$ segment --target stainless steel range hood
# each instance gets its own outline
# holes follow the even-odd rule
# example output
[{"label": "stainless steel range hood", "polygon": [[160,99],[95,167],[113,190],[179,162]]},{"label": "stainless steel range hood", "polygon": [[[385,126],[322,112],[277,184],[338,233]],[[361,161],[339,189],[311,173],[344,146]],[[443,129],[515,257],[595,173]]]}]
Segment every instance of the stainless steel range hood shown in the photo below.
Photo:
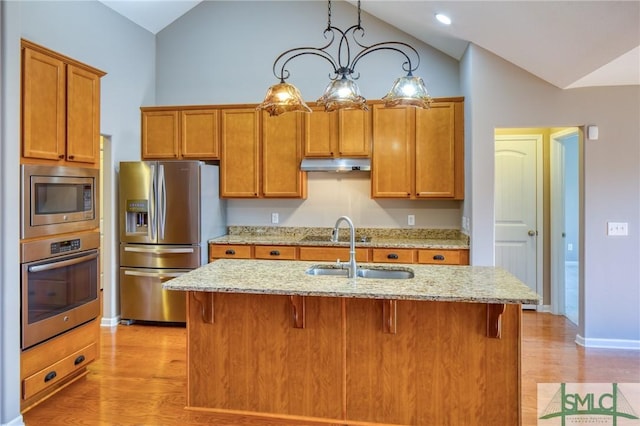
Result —
[{"label": "stainless steel range hood", "polygon": [[306,158],[302,160],[300,167],[302,171],[341,172],[362,171],[371,171],[371,166],[370,159],[366,158]]}]

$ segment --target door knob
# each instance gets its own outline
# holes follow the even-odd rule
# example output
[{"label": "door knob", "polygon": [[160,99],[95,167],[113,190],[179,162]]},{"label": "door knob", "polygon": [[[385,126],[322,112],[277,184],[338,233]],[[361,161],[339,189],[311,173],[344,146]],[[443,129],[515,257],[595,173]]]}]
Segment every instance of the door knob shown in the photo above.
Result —
[{"label": "door knob", "polygon": [[529,236],[534,236],[536,235],[536,231],[532,230],[529,230],[528,233]]}]

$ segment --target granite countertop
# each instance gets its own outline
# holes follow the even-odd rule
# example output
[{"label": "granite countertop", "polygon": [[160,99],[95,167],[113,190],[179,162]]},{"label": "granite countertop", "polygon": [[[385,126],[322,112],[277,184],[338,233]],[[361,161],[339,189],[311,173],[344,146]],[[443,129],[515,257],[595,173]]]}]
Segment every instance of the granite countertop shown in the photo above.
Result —
[{"label": "granite countertop", "polygon": [[163,288],[171,290],[213,292],[316,296],[411,300],[445,301],[483,303],[529,304],[539,304],[539,296],[506,270],[495,267],[427,265],[412,265],[359,264],[358,267],[400,269],[411,269],[415,276],[410,279],[390,279],[350,278],[334,276],[312,276],[304,271],[316,264],[331,265],[325,262],[220,259],[164,283]]},{"label": "granite countertop", "polygon": [[[233,226],[228,229],[228,234],[209,240],[211,244],[279,245],[316,246],[349,246],[349,229],[340,227],[339,241],[335,243],[330,241],[332,228],[280,227],[249,227]],[[356,247],[413,248],[456,249],[469,249],[469,237],[457,230],[447,229],[398,229],[376,228],[356,228]]]}]

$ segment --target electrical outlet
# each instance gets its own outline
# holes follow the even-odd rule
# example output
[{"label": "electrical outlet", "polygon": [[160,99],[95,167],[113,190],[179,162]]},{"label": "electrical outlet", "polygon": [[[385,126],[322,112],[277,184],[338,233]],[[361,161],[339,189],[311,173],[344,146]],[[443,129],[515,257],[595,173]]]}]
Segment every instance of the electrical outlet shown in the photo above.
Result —
[{"label": "electrical outlet", "polygon": [[279,214],[277,212],[273,212],[272,214],[271,212],[271,223],[274,224],[278,224],[279,222]]},{"label": "electrical outlet", "polygon": [[628,236],[628,223],[624,222],[607,222],[607,236]]},{"label": "electrical outlet", "polygon": [[407,224],[410,226],[414,226],[415,224],[415,215],[412,214],[407,216]]},{"label": "electrical outlet", "polygon": [[567,247],[567,251],[573,251],[573,245],[572,243],[568,243]]}]

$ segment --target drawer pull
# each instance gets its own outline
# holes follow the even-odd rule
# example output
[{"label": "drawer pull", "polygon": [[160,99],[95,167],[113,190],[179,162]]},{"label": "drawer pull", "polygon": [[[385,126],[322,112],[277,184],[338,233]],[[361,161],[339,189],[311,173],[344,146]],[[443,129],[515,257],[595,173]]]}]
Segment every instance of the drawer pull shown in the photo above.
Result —
[{"label": "drawer pull", "polygon": [[57,375],[58,374],[54,371],[50,371],[44,378],[44,381],[45,383],[49,381],[54,379]]},{"label": "drawer pull", "polygon": [[234,255],[236,254],[235,250],[231,249],[229,249],[225,251],[225,254],[228,255]]},{"label": "drawer pull", "polygon": [[398,259],[398,255],[395,253],[391,253],[387,255],[388,260],[389,259],[393,259],[397,260]]},{"label": "drawer pull", "polygon": [[433,256],[433,260],[444,261],[446,256],[438,254],[440,255],[435,255]]},{"label": "drawer pull", "polygon": [[85,356],[83,355],[79,355],[74,361],[74,365],[76,365],[80,364],[85,361]]},{"label": "drawer pull", "polygon": [[280,254],[281,253],[277,250],[272,250],[271,252],[270,250],[270,255],[273,256],[279,256]]}]

